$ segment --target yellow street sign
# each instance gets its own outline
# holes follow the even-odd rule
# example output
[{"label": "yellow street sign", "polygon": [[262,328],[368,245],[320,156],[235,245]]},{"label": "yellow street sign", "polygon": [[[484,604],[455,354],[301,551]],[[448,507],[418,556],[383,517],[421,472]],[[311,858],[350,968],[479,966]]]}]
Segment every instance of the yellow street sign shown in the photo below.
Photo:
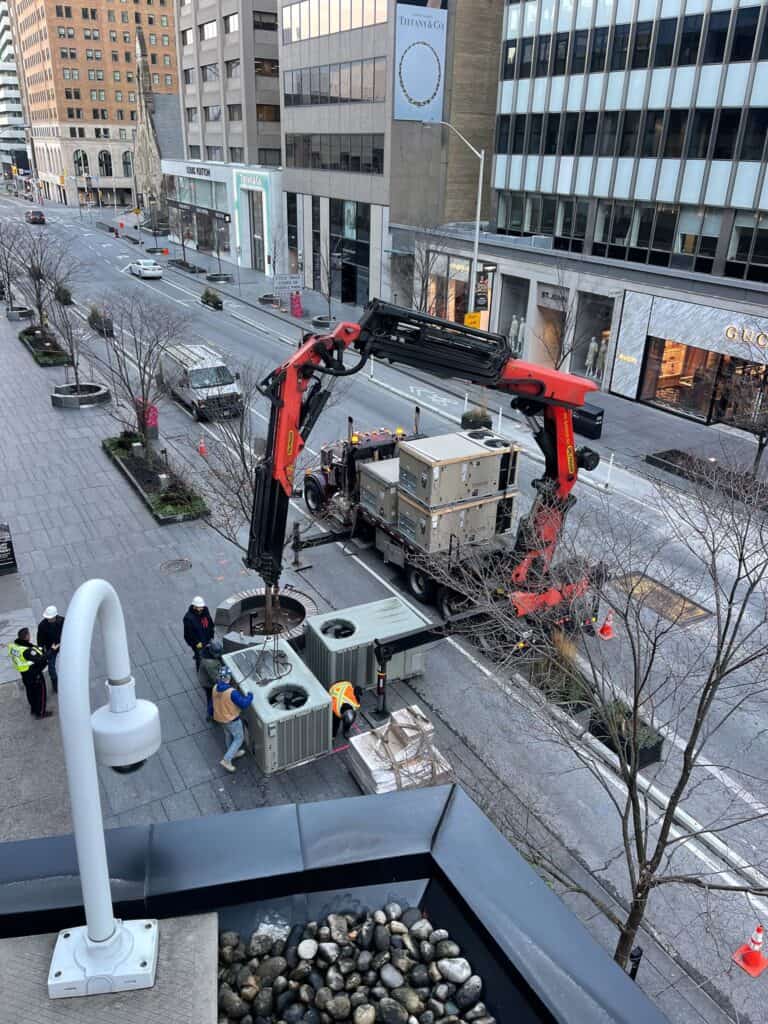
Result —
[{"label": "yellow street sign", "polygon": [[464,325],[476,329],[480,329],[481,325],[481,312],[467,312],[464,317]]},{"label": "yellow street sign", "polygon": [[141,209],[139,208],[134,208],[132,212],[133,212],[134,215],[140,215],[141,211]]}]

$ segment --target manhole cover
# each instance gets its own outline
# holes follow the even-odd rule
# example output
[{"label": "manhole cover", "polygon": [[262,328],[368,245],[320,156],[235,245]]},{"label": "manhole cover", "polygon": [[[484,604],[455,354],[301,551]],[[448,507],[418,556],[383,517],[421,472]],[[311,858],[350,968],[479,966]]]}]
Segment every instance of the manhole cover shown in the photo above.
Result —
[{"label": "manhole cover", "polygon": [[626,594],[631,592],[636,599],[643,602],[644,606],[659,615],[680,626],[686,626],[709,616],[711,612],[707,609],[656,580],[641,573],[631,573],[611,581]]},{"label": "manhole cover", "polygon": [[192,563],[190,559],[181,558],[166,561],[161,564],[160,571],[164,574],[177,574],[185,572],[191,569]]}]

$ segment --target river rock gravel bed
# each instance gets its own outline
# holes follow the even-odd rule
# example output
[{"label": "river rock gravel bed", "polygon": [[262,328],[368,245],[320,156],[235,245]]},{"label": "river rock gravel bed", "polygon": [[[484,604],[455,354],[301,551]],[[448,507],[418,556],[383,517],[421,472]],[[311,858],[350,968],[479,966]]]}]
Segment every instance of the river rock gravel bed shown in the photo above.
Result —
[{"label": "river rock gravel bed", "polygon": [[248,938],[227,930],[219,935],[219,1024],[457,1024],[498,1024],[483,1002],[483,983],[448,932],[434,927],[418,908],[403,908],[391,902],[382,909],[366,914],[332,914],[323,920],[294,926],[285,939],[256,931]]}]

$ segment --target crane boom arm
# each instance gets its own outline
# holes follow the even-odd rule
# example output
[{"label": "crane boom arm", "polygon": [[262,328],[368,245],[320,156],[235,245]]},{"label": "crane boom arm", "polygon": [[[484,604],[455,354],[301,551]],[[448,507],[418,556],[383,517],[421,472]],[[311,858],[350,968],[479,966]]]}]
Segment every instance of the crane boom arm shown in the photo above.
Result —
[{"label": "crane boom arm", "polygon": [[[513,358],[505,336],[479,331],[374,299],[366,308],[359,324],[342,322],[327,336],[308,335],[299,349],[262,382],[262,389],[272,401],[264,459],[257,469],[252,519],[246,565],[258,571],[268,586],[276,584],[280,576],[289,500],[292,495],[296,462],[330,394],[322,382],[325,376],[348,376],[359,371],[371,356],[420,369],[442,378],[462,380],[511,395],[513,405],[533,422],[534,437],[545,457],[544,475],[535,485],[539,493],[529,514],[521,522],[516,546],[520,556],[513,582],[524,585],[531,576],[548,570],[580,467],[593,469],[599,458],[587,449],[575,449],[571,411],[583,405],[586,395],[597,388],[590,380]],[[344,353],[351,348],[360,356],[352,366],[344,366]]]}]

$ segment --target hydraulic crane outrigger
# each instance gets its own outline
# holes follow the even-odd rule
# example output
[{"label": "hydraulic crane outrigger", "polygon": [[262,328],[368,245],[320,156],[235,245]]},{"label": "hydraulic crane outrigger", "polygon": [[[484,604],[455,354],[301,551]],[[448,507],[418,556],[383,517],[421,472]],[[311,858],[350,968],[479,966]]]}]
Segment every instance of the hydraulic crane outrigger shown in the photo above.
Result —
[{"label": "hydraulic crane outrigger", "polygon": [[[521,519],[513,551],[509,598],[520,617],[555,609],[588,590],[588,577],[560,584],[550,579],[550,568],[567,511],[576,500],[571,493],[580,468],[591,471],[599,464],[599,455],[588,447],[575,448],[571,411],[583,405],[586,395],[597,388],[593,381],[513,358],[505,336],[479,331],[374,299],[367,305],[359,323],[340,323],[330,335],[308,336],[300,348],[262,382],[262,390],[272,401],[264,458],[257,470],[246,565],[259,573],[270,590],[278,584],[282,569],[289,501],[293,493],[295,464],[331,393],[323,384],[323,376],[342,377],[358,373],[371,356],[420,369],[443,378],[462,380],[512,395],[512,407],[523,413],[545,458],[544,474],[532,483],[538,493],[528,514]],[[347,349],[354,349],[360,356],[353,366],[345,367],[343,358]]]}]

